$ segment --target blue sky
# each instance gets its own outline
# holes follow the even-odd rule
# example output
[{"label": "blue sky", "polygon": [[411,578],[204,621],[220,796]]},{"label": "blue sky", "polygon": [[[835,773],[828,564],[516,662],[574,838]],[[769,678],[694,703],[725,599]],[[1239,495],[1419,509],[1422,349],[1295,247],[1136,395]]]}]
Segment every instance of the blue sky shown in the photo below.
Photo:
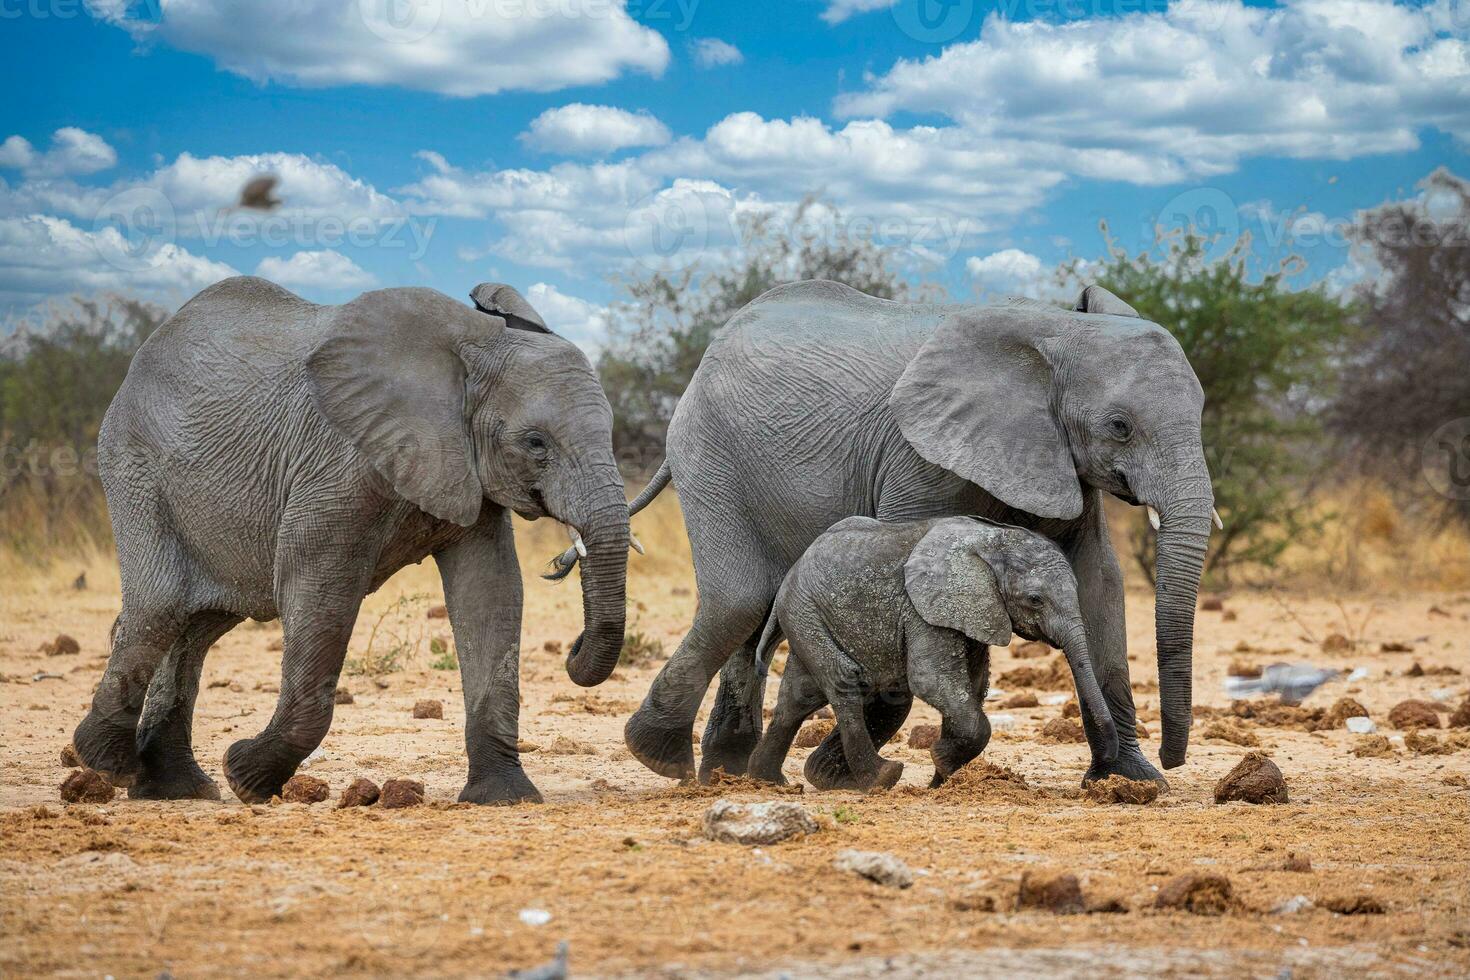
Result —
[{"label": "blue sky", "polygon": [[[1439,165],[1464,175],[1470,122],[1470,3],[1321,0],[1273,4],[1188,0],[783,0],[0,0],[0,82],[9,96],[0,122],[0,311],[14,320],[61,296],[115,290],[176,304],[225,274],[262,273],[317,301],[340,301],[372,286],[427,284],[461,298],[479,280],[507,281],[526,293],[556,328],[595,348],[624,274],[732,260],[753,217],[781,231],[808,192],[836,208],[809,213],[802,234],[876,234],[914,278],[939,282],[954,299],[1036,290],[1059,260],[1101,254],[1100,219],[1131,248],[1185,219],[1252,234],[1264,259],[1295,251],[1309,260],[1301,282],[1325,279],[1338,289],[1367,274],[1341,235],[1357,210],[1418,193],[1415,184]],[[227,210],[245,178],[276,172],[283,206],[268,214]]]}]

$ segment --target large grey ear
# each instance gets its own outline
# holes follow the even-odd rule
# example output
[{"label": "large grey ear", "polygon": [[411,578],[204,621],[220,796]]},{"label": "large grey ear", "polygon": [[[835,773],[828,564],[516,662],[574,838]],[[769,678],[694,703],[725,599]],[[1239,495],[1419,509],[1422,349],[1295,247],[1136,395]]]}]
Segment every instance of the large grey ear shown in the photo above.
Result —
[{"label": "large grey ear", "polygon": [[479,311],[503,318],[509,327],[543,333],[552,332],[538,313],[520,293],[509,285],[497,283],[481,283],[471,291],[470,297]]},{"label": "large grey ear", "polygon": [[1040,517],[1074,519],[1082,512],[1082,498],[1076,468],[1062,427],[1053,414],[1053,369],[1039,345],[1045,333],[1036,318],[1070,316],[1065,312],[1026,307],[991,308],[947,316],[908,365],[891,393],[889,404],[904,436],[924,458],[973,482],[1009,506]]},{"label": "large grey ear", "polygon": [[910,600],[925,621],[936,626],[957,630],[974,640],[994,646],[1005,646],[1011,641],[1011,624],[1003,602],[995,573],[977,550],[983,531],[974,522],[958,519],[939,522],[915,546],[905,564],[905,587]]},{"label": "large grey ear", "polygon": [[1075,308],[1078,312],[1119,315],[1138,318],[1139,315],[1135,309],[1105,288],[1095,284],[1085,286],[1080,295]]},{"label": "large grey ear", "polygon": [[398,494],[434,516],[464,526],[471,526],[478,516],[484,491],[475,472],[467,412],[466,365],[460,353],[467,346],[490,342],[505,329],[502,320],[478,314],[432,289],[378,289],[324,313],[325,337],[306,360],[313,402],[332,426],[362,452]]}]

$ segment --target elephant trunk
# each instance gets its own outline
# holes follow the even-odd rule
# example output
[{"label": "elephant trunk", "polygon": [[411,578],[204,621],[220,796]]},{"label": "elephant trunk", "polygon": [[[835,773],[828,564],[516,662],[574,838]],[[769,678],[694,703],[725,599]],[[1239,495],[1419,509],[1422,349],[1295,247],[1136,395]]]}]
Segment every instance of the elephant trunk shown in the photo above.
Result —
[{"label": "elephant trunk", "polygon": [[1192,475],[1180,482],[1159,502],[1160,519],[1156,560],[1156,639],[1162,725],[1160,760],[1165,769],[1178,767],[1185,761],[1192,716],[1192,650],[1195,607],[1210,531],[1213,496],[1202,455]]},{"label": "elephant trunk", "polygon": [[613,468],[613,478],[588,496],[590,503],[569,521],[581,534],[587,555],[580,563],[585,627],[568,654],[566,668],[570,679],[579,686],[590,687],[603,683],[617,666],[624,641],[626,606],[625,594],[629,532],[628,510],[622,483]]},{"label": "elephant trunk", "polygon": [[1115,725],[1093,670],[1084,626],[1079,617],[1075,617],[1062,629],[1052,635],[1060,636],[1062,649],[1073,675],[1079,704],[1092,720],[1095,727],[1102,735],[1104,746],[1103,758],[1107,761],[1115,760],[1118,750],[1118,737]]}]

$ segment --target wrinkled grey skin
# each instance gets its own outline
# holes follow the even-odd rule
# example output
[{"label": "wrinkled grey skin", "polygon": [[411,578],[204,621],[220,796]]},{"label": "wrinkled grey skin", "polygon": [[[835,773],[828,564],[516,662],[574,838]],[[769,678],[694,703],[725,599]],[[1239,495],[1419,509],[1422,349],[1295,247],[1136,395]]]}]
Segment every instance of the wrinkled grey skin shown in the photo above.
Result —
[{"label": "wrinkled grey skin", "polygon": [[[1122,578],[1103,516],[1102,493],[1155,507],[1162,515],[1157,564],[1156,634],[1163,722],[1161,760],[1166,768],[1183,763],[1190,724],[1193,615],[1214,501],[1200,437],[1203,392],[1180,346],[1169,334],[1096,285],[1085,289],[1076,312],[1020,301],[999,307],[912,305],[879,300],[832,282],[803,282],[775,288],[742,309],[714,339],[671,421],[665,466],[650,491],[672,474],[690,536],[700,600],[694,624],[624,730],[631,753],[660,775],[683,778],[695,772],[690,730],[709,681],[724,667],[720,690],[703,739],[700,773],[743,772],[762,725],[752,669],[753,648],[784,574],[817,536],[844,516],[871,516],[890,523],[966,513],[1035,530],[1059,543],[1076,576],[1090,653],[1121,743],[1116,760],[1105,760],[1100,731],[1085,718],[1094,759],[1084,781],[1116,773],[1138,779],[1163,779],[1139,751],[1128,671]],[[901,725],[909,707],[902,703],[868,710],[868,723],[880,745]],[[831,785],[851,780],[835,737],[816,753]]]},{"label": "wrinkled grey skin", "polygon": [[986,748],[991,730],[982,708],[988,684],[989,646],[1009,644],[1012,632],[1062,648],[1073,674],[1079,700],[1103,736],[1105,760],[1117,756],[1117,733],[1093,674],[1072,571],[1058,545],[1037,533],[961,517],[892,524],[857,516],[839,522],[809,547],[785,578],[756,650],[757,686],[761,688],[772,649],[783,631],[791,646],[773,719],[751,756],[749,774],[756,779],[785,784],[780,768],[804,719],[829,702],[837,719],[837,731],[855,784],[862,789],[891,788],[902,774],[903,763],[881,759],[869,733],[863,706],[870,702],[903,703],[916,695],[941,713],[941,736],[930,751],[936,768],[930,786],[937,787]]},{"label": "wrinkled grey skin", "polygon": [[206,288],[171,318],[140,348],[100,430],[99,460],[118,547],[123,595],[108,667],[73,741],[81,759],[138,798],[219,798],[218,789],[193,758],[190,727],[203,660],[211,644],[244,618],[283,620],[284,649],[278,706],[263,731],[228,748],[223,766],[231,789],[248,803],[270,799],[323,738],[332,718],[335,687],[361,601],[397,570],[433,554],[440,569],[463,678],[469,775],[460,800],[493,803],[540,799],[518,762],[517,737],[521,585],[509,515],[552,516],[580,528],[588,550],[583,579],[586,627],[566,665],[577,684],[600,684],[616,665],[623,635],[628,510],[611,448],[611,412],[595,375],[577,347],[546,332],[535,313],[508,287],[480,287],[478,311],[430,289],[404,288],[369,292],[342,306],[316,306],[262,279],[241,277]]}]

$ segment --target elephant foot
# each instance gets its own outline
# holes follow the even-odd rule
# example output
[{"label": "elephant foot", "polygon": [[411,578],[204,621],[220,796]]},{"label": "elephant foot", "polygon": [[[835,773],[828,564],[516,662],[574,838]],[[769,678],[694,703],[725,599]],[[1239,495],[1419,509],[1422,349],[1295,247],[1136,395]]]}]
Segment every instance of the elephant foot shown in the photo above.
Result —
[{"label": "elephant foot", "polygon": [[763,764],[755,761],[748,770],[748,776],[752,779],[764,783],[780,786],[784,786],[788,784],[779,764]]},{"label": "elephant foot", "polygon": [[880,764],[871,780],[863,787],[866,792],[873,793],[886,791],[893,788],[901,778],[904,768],[904,764],[896,760],[885,760]]},{"label": "elephant foot", "polygon": [[749,768],[749,760],[760,737],[760,732],[744,732],[716,729],[712,721],[701,744],[700,764],[698,778],[701,783],[708,783],[716,770],[722,770],[727,776],[744,776]]},{"label": "elephant foot", "polygon": [[216,783],[206,775],[193,759],[189,759],[185,765],[177,765],[169,769],[152,769],[144,772],[133,785],[128,788],[128,798],[135,800],[171,800],[194,799],[219,802],[222,798],[220,790]]},{"label": "elephant foot", "polygon": [[264,803],[279,795],[285,783],[296,772],[300,759],[288,757],[282,750],[281,743],[261,735],[255,738],[237,741],[226,751],[224,759],[224,773],[229,787],[242,802],[249,804]]},{"label": "elephant foot", "polygon": [[696,773],[690,728],[686,726],[663,727],[651,722],[641,707],[625,724],[625,742],[631,754],[653,772],[668,778],[687,780]]},{"label": "elephant foot", "polygon": [[513,805],[521,803],[544,803],[543,797],[520,767],[516,765],[498,770],[492,775],[471,778],[458,796],[458,802],[486,805]]},{"label": "elephant foot", "polygon": [[840,741],[835,739],[835,732],[808,756],[804,769],[805,779],[819,790],[858,790],[863,788],[848,766]]},{"label": "elephant foot", "polygon": [[1163,791],[1167,791],[1169,787],[1167,781],[1157,768],[1150,763],[1136,744],[1131,746],[1120,746],[1117,757],[1109,762],[1095,755],[1090,767],[1082,781],[1083,787],[1113,775],[1120,775],[1132,780],[1157,782]]},{"label": "elephant foot", "polygon": [[75,731],[72,744],[82,763],[106,777],[113,786],[123,788],[131,786],[143,771],[143,765],[136,746],[136,715],[130,719],[125,716],[116,721],[103,717],[94,709],[84,719]]}]

